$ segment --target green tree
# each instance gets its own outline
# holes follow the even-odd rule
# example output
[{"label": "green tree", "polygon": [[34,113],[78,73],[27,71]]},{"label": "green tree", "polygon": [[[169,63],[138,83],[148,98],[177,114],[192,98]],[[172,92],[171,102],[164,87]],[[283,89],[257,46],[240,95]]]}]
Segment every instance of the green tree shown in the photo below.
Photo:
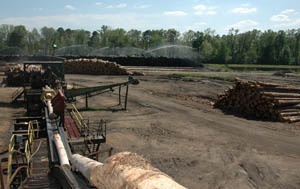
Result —
[{"label": "green tree", "polygon": [[25,27],[26,26],[19,25],[21,26],[18,26],[14,27],[14,29],[10,34],[8,38],[8,46],[11,47],[17,47],[24,48],[25,46],[25,37],[27,33],[27,31]]},{"label": "green tree", "polygon": [[0,26],[0,49],[8,47],[7,46],[7,44],[10,33],[14,30],[14,26],[5,24],[1,25]]},{"label": "green tree", "polygon": [[100,36],[98,32],[96,31],[95,31],[92,33],[92,37],[91,35],[90,39],[88,43],[88,46],[96,48],[99,48],[100,46]]},{"label": "green tree", "polygon": [[280,54],[280,64],[283,64],[288,65],[292,63],[292,53],[289,46],[287,45],[285,45],[282,50]]},{"label": "green tree", "polygon": [[195,38],[193,42],[192,43],[192,47],[197,49],[199,51],[201,49],[202,43],[203,43],[205,39],[204,34],[203,32],[198,32],[195,34]]},{"label": "green tree", "polygon": [[259,55],[259,61],[257,61],[261,64],[276,64],[276,49],[274,45],[275,40],[276,36],[276,33],[271,30],[269,30],[262,33],[262,34],[259,41],[259,51],[258,49]]},{"label": "green tree", "polygon": [[300,61],[300,30],[299,28],[295,34],[295,38],[294,53],[294,57],[295,61],[294,61],[296,65],[299,65]]},{"label": "green tree", "polygon": [[142,37],[142,32],[138,30],[133,29],[129,31],[128,30],[127,35],[129,39],[129,46],[136,47],[141,47]]},{"label": "green tree", "polygon": [[216,63],[221,64],[227,64],[228,56],[228,49],[225,42],[223,41],[222,40],[217,51],[216,62]]},{"label": "green tree", "polygon": [[73,33],[75,45],[87,45],[90,38],[90,33],[89,31],[81,30],[73,30]]},{"label": "green tree", "polygon": [[166,31],[165,34],[167,36],[165,36],[167,43],[172,44],[176,44],[174,43],[178,42],[179,36],[180,36],[180,32],[176,31],[178,30],[172,29],[170,29]]},{"label": "green tree", "polygon": [[40,44],[41,36],[36,28],[35,28],[30,32],[28,32],[27,36],[26,49],[29,54],[35,54],[39,53],[40,48],[41,48]]},{"label": "green tree", "polygon": [[101,47],[107,47],[108,45],[108,40],[109,34],[111,30],[110,27],[109,27],[105,25],[103,25],[99,31],[100,35],[101,45]]},{"label": "green tree", "polygon": [[41,30],[41,36],[42,34],[41,43],[44,48],[44,53],[45,55],[49,55],[49,53],[53,53],[52,50],[53,50],[52,45],[54,44],[55,40],[55,34],[56,32],[54,28],[43,27]]},{"label": "green tree", "polygon": [[214,49],[211,43],[206,40],[202,43],[201,50],[201,52],[200,50],[202,56],[203,56],[205,62],[211,62],[213,58]]},{"label": "green tree", "polygon": [[127,45],[129,40],[127,34],[126,36],[126,31],[123,29],[117,28],[119,29],[111,30],[109,31],[108,36],[108,46],[113,47],[123,47]]},{"label": "green tree", "polygon": [[193,41],[196,39],[196,33],[192,30],[190,30],[184,33],[183,34],[183,44],[190,46],[192,46]]}]

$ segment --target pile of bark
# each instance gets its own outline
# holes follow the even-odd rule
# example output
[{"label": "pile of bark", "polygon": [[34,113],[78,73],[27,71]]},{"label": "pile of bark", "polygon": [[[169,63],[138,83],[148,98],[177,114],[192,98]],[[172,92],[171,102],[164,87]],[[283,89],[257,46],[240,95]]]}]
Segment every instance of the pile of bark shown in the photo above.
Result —
[{"label": "pile of bark", "polygon": [[217,101],[215,102],[214,106],[218,108],[228,110],[245,115],[252,116],[265,119],[277,121],[290,122],[296,122],[300,121],[300,87],[289,86],[272,83],[268,83],[251,81],[244,81],[237,78],[233,87],[225,91],[225,93],[218,95]]},{"label": "pile of bark", "polygon": [[87,74],[106,75],[132,75],[133,73],[128,71],[126,68],[114,62],[107,61],[99,59],[94,59],[81,58],[77,59],[66,59],[64,62],[65,72],[67,73],[80,74]]}]

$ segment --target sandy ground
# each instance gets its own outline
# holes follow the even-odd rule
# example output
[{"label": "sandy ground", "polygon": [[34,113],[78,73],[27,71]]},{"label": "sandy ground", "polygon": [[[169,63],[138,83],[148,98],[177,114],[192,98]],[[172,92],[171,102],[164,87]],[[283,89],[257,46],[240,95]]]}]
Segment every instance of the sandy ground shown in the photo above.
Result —
[{"label": "sandy ground", "polygon": [[[191,189],[208,188],[300,188],[300,125],[274,122],[251,120],[231,115],[227,115],[211,106],[211,102],[215,99],[217,94],[222,92],[233,83],[223,81],[189,78],[172,78],[167,75],[171,73],[195,72],[200,70],[168,68],[139,68],[131,67],[132,70],[143,70],[147,75],[138,77],[140,84],[136,86],[130,86],[129,90],[128,109],[124,112],[118,104],[118,90],[89,98],[90,107],[95,111],[81,111],[83,117],[93,120],[106,119],[108,128],[107,143],[114,148],[114,153],[122,151],[131,151],[139,154],[150,160],[152,165],[168,174],[181,184]],[[66,75],[67,83],[74,83],[84,86],[94,86],[126,81],[128,77],[114,76]],[[8,106],[5,99],[1,99],[0,107],[2,127],[0,134],[1,144],[5,144],[7,137],[8,126],[13,117],[18,115],[23,109]],[[254,74],[220,73],[213,72],[202,74],[232,75],[246,79],[255,79],[298,84],[296,78],[273,77],[267,74]],[[77,108],[84,108],[86,99],[82,98],[77,101]],[[11,92],[4,88],[0,88],[1,97]],[[122,88],[123,96],[126,88]]]},{"label": "sandy ground", "polygon": [[[5,150],[8,149],[8,146],[11,135],[10,133],[11,131],[11,127],[15,121],[15,118],[18,117],[23,116],[25,111],[24,110],[23,106],[21,104],[13,105],[8,102],[10,102],[12,93],[16,90],[18,89],[16,88],[0,87],[0,118],[1,122],[0,127],[0,152]],[[1,76],[0,75],[0,80],[2,80]]]},{"label": "sandy ground", "polygon": [[[101,118],[108,121],[108,144],[114,147],[114,152],[125,151],[131,151],[142,155],[150,160],[153,166],[158,168],[170,175],[181,184],[189,188],[300,188],[299,172],[300,162],[300,138],[297,124],[291,124],[251,120],[231,115],[226,115],[221,111],[213,108],[210,103],[215,99],[217,94],[222,92],[232,84],[228,82],[212,80],[188,78],[171,78],[167,74],[182,72],[193,72],[198,70],[176,69],[163,69],[143,68],[147,76],[139,77],[140,85],[136,86],[130,86],[128,111],[119,111],[117,91],[99,96],[92,97],[89,102],[91,108],[105,111],[82,111],[84,117],[97,120]],[[68,75],[66,80],[86,86],[92,86],[125,81],[127,77],[88,76]],[[243,74],[221,73],[202,73],[211,75],[216,74],[235,76],[246,79],[255,79],[297,84],[295,78],[272,77],[268,74]],[[85,104],[84,98],[78,101],[77,106],[83,108]],[[130,69],[141,70],[135,68]]]}]

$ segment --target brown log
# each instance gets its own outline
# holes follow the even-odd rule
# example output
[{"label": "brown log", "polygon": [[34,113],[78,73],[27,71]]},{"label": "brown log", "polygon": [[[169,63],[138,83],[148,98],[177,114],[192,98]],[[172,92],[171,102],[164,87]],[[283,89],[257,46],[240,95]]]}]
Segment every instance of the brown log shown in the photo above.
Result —
[{"label": "brown log", "polygon": [[294,98],[280,97],[274,97],[270,99],[285,101],[298,101],[300,104],[300,98]]},{"label": "brown log", "polygon": [[263,95],[274,97],[284,97],[291,98],[295,97],[296,98],[300,98],[300,93],[286,93],[270,92],[262,92]]},{"label": "brown log", "polygon": [[298,100],[277,100],[277,101],[276,105],[279,106],[283,106],[296,105],[300,104],[300,101]]},{"label": "brown log", "polygon": [[285,117],[294,116],[300,116],[300,112],[281,112],[283,113],[279,113],[281,117]]},{"label": "brown log", "polygon": [[279,107],[275,109],[280,110],[294,109],[300,109],[300,104],[295,104],[297,105],[293,105],[284,107]]},{"label": "brown log", "polygon": [[295,116],[300,115],[298,108],[300,111],[300,92],[300,88],[291,86],[282,86],[279,84],[267,83],[251,81],[246,81],[236,78],[235,85],[223,94],[218,96],[215,106],[223,107],[229,109],[243,113],[254,115],[258,117],[267,118],[271,119],[276,120],[288,121],[286,117]]},{"label": "brown log", "polygon": [[297,122],[299,122],[300,120],[300,116],[292,116],[288,117],[281,118],[283,119],[281,120],[286,121],[290,123]]},{"label": "brown log", "polygon": [[282,110],[277,110],[275,111],[283,113],[292,112],[300,112],[300,109],[284,109]]},{"label": "brown log", "polygon": [[300,88],[284,87],[258,87],[258,89],[262,92],[272,92],[287,93],[300,93]]}]

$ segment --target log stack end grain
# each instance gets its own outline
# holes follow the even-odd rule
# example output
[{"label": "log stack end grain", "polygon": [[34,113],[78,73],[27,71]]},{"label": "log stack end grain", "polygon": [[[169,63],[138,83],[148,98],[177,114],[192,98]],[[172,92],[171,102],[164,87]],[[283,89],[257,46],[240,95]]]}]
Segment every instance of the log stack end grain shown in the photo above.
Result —
[{"label": "log stack end grain", "polygon": [[219,94],[215,103],[214,107],[227,110],[238,113],[243,115],[275,121],[290,122],[296,122],[300,121],[300,87],[289,86],[272,83],[268,83],[253,81],[244,81],[238,78],[237,78],[233,87],[225,90],[224,94]]}]

